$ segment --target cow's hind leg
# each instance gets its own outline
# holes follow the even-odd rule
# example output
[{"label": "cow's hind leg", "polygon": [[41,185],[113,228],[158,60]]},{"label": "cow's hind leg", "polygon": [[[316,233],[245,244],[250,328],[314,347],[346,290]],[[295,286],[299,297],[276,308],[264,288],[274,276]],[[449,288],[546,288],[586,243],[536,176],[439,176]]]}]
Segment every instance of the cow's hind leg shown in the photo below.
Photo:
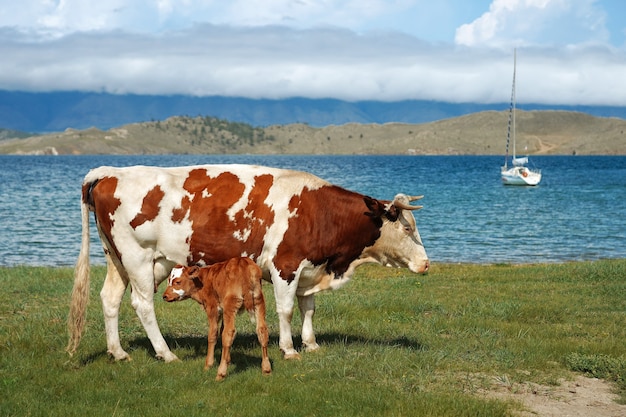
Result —
[{"label": "cow's hind leg", "polygon": [[214,365],[214,352],[217,341],[218,333],[218,327],[220,315],[218,308],[215,306],[210,305],[205,307],[207,315],[209,327],[208,339],[207,356],[206,356],[204,369],[205,371]]},{"label": "cow's hind leg", "polygon": [[302,319],[302,341],[305,351],[309,352],[314,351],[319,349],[319,345],[317,344],[312,324],[315,311],[315,300],[314,295],[309,295],[307,296],[298,296],[298,303]]},{"label": "cow's hind leg", "polygon": [[106,338],[107,342],[107,352],[116,360],[131,360],[130,356],[123,349],[120,342],[118,326],[119,311],[121,302],[128,283],[120,274],[108,253],[106,253],[107,267],[107,274],[100,295],[102,303],[105,325]]},{"label": "cow's hind leg", "polygon": [[131,303],[137,314],[149,338],[156,353],[156,358],[169,362],[179,359],[171,352],[164,339],[158,325],[154,308],[154,281],[153,268],[151,262],[144,264],[148,266],[136,269],[132,269],[127,265],[131,286]]}]

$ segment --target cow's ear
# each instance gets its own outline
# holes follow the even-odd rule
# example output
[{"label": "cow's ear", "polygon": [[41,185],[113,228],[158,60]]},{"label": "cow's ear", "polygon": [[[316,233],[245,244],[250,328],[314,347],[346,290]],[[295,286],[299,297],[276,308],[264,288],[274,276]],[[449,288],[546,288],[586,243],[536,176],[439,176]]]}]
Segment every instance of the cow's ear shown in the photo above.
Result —
[{"label": "cow's ear", "polygon": [[386,211],[384,205],[379,201],[368,196],[364,196],[364,201],[369,211],[364,213],[366,215],[370,217],[376,218],[380,218],[384,215]]},{"label": "cow's ear", "polygon": [[397,220],[400,214],[400,209],[395,206],[396,205],[390,204],[388,209],[387,209],[385,214],[388,219],[393,222]]}]

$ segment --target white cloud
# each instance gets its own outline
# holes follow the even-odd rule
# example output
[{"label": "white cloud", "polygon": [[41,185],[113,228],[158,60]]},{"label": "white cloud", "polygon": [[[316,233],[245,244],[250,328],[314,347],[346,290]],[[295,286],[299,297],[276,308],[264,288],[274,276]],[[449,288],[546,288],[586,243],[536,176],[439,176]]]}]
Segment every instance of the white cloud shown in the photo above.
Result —
[{"label": "white cloud", "polygon": [[[402,16],[406,25],[414,21],[411,16],[427,7],[423,0],[369,0],[359,1],[267,0],[260,9],[249,0],[226,2],[219,0],[113,0],[98,3],[75,0],[26,0],[21,8],[12,0],[0,0],[0,89],[34,91],[78,90],[144,94],[228,95],[261,98],[309,97],[354,100],[384,100],[423,99],[463,102],[507,102],[509,97],[513,46],[518,46],[519,99],[521,103],[626,105],[626,50],[606,44],[605,16],[593,0],[493,0],[488,12],[457,30],[457,43],[432,43],[389,26],[393,16]],[[438,3],[438,10],[454,22],[450,11]],[[23,11],[31,6],[31,15]]]},{"label": "white cloud", "polygon": [[155,33],[185,29],[195,24],[212,23],[232,26],[255,27],[269,25],[286,25],[301,29],[322,26],[332,26],[348,28],[357,31],[364,23],[393,15],[419,3],[424,0],[265,0],[261,3],[257,0],[118,0],[96,1],[72,0],[0,0],[0,27],[12,27],[25,31],[58,37],[76,32],[118,30],[147,33]]},{"label": "white cloud", "polygon": [[[119,93],[217,95],[275,98],[298,96],[317,98],[330,97],[349,100],[382,100],[425,99],[451,101],[505,102],[508,98],[512,65],[511,52],[481,49],[460,49],[451,45],[435,47],[403,34],[360,34],[337,28],[298,30],[280,26],[246,28],[212,25],[199,25],[191,30],[163,35],[128,34],[121,32],[73,35],[41,42],[7,41],[0,36],[0,56],[12,57],[3,64],[7,70],[0,72],[0,89],[35,91],[46,90],[83,90]],[[570,104],[603,104],[626,105],[626,82],[623,75],[626,64],[625,53],[598,47],[580,47],[567,49],[523,49],[518,52],[519,99],[523,102]]]},{"label": "white cloud", "polygon": [[605,16],[604,12],[596,6],[596,0],[494,0],[490,6],[488,11],[472,22],[461,26],[456,30],[455,42],[459,45],[501,47],[541,45],[562,45],[575,44],[583,42],[607,42],[609,34],[604,24]]}]

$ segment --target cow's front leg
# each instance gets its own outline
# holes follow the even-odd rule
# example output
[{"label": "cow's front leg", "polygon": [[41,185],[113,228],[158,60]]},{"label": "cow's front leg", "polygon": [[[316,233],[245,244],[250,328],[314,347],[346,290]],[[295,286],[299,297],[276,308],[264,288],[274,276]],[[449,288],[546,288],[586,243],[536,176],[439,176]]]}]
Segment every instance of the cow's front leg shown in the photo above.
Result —
[{"label": "cow's front leg", "polygon": [[273,279],[273,286],[275,295],[276,309],[279,320],[279,347],[283,354],[284,359],[300,359],[300,354],[294,349],[292,337],[291,326],[296,288],[297,288],[297,282],[293,281],[289,284],[279,276],[277,279]]},{"label": "cow's front leg", "polygon": [[312,294],[305,296],[298,296],[298,303],[302,319],[302,341],[304,348],[307,352],[318,350],[319,346],[316,342],[312,321],[315,311],[315,296]]}]

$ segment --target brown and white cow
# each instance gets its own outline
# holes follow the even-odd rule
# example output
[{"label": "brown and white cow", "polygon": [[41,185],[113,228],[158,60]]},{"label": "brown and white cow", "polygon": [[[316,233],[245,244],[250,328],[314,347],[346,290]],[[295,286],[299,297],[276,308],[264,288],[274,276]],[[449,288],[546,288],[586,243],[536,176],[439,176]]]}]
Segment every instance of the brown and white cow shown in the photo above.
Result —
[{"label": "brown and white cow", "polygon": [[271,366],[268,355],[269,334],[266,323],[266,310],[262,288],[262,270],[248,257],[239,257],[205,267],[176,265],[172,270],[168,279],[168,284],[163,294],[163,300],[170,302],[178,301],[191,298],[201,304],[205,310],[209,324],[208,347],[204,370],[212,367],[214,363],[214,351],[217,340],[220,309],[222,310],[222,348],[221,359],[217,373],[216,380],[223,380],[227,375],[227,367],[230,362],[230,349],[236,334],[235,321],[237,313],[245,309],[255,318],[257,336],[262,349],[262,374],[271,374]]},{"label": "brown and white cow", "polygon": [[163,338],[157,323],[153,305],[155,289],[169,274],[174,265],[210,264],[241,256],[251,257],[261,268],[265,278],[273,283],[279,324],[279,345],[285,358],[298,358],[292,339],[291,324],[294,302],[297,296],[302,319],[302,341],[306,351],[318,349],[312,324],[315,306],[314,294],[322,290],[339,288],[351,278],[357,266],[369,262],[396,267],[408,267],[412,272],[423,273],[428,270],[429,263],[412,212],[422,206],[411,206],[410,202],[419,198],[398,194],[393,201],[382,201],[335,186],[309,173],[259,166],[233,164],[165,168],[142,166],[120,168],[100,166],[87,174],[82,185],[82,244],[76,267],[69,321],[70,338],[67,352],[75,352],[83,331],[89,288],[89,211],[93,211],[107,262],[107,274],[100,294],[103,305],[108,352],[117,360],[130,358],[120,345],[118,326],[119,307],[127,285],[131,285],[131,303],[143,325],[158,357],[168,362],[176,359]]}]

